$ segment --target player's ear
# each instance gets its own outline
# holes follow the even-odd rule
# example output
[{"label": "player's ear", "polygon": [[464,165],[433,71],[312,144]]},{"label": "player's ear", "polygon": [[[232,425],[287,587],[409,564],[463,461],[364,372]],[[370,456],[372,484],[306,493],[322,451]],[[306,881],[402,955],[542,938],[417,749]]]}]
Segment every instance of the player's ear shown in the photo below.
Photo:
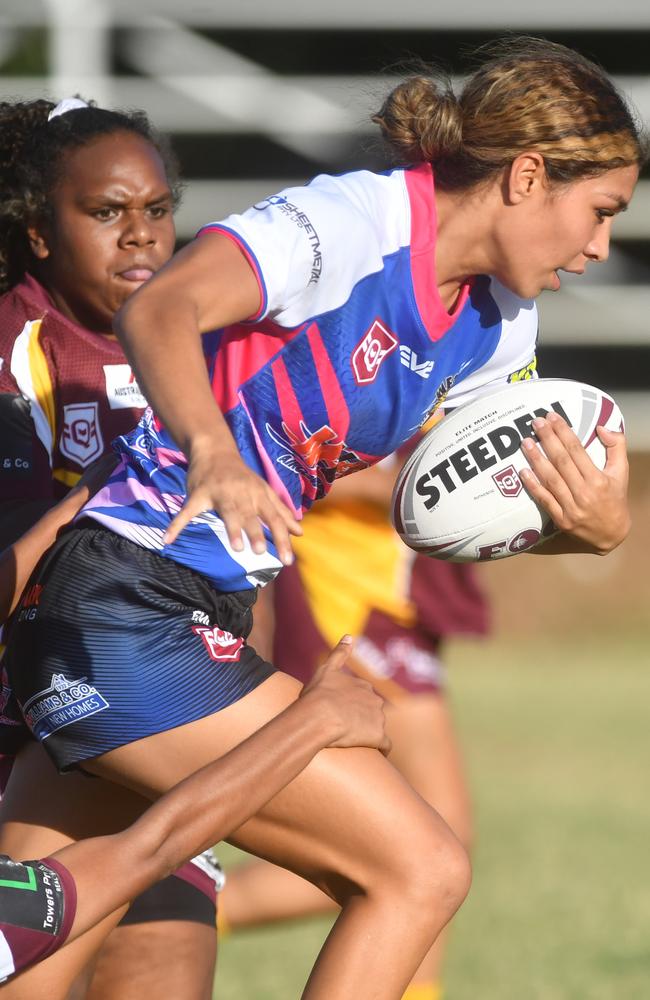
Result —
[{"label": "player's ear", "polygon": [[546,176],[544,158],[539,152],[525,152],[516,157],[510,165],[505,179],[507,195],[509,204],[518,204],[540,191],[545,186]]},{"label": "player's ear", "polygon": [[44,260],[48,258],[50,254],[50,250],[44,226],[36,222],[29,225],[26,230],[30,248],[35,257],[40,260]]}]

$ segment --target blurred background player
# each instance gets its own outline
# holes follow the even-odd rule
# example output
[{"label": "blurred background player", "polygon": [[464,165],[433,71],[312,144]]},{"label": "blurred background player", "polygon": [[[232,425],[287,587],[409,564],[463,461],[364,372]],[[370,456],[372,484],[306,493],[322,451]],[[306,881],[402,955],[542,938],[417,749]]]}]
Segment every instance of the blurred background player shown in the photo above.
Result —
[{"label": "blurred background player", "polygon": [[[57,106],[48,101],[0,104],[0,291],[0,455],[0,549],[10,544],[75,484],[85,469],[110,448],[111,439],[135,426],[146,404],[110,324],[117,308],[172,256],[175,240],[173,213],[180,191],[175,160],[166,142],[154,131],[143,113],[124,114],[86,106],[82,100],[70,99]],[[101,955],[89,995],[94,1000],[122,997],[135,986],[156,993],[171,989],[176,997],[198,1000],[211,996],[216,950],[214,928],[216,872],[206,856],[148,891],[130,908]],[[4,712],[0,733],[0,752],[13,755],[30,736],[24,726]],[[5,757],[5,781],[12,758]]]},{"label": "blurred background player", "polygon": [[[307,684],[324,659],[338,623],[357,637],[347,667],[368,680],[385,698],[387,721],[392,743],[391,760],[412,786],[442,815],[468,850],[472,839],[469,797],[445,689],[442,649],[447,636],[486,634],[488,608],[470,567],[429,559],[406,548],[390,524],[390,503],[395,477],[410,450],[408,446],[379,464],[337,482],[327,500],[314,508],[304,525],[304,536],[294,541],[295,565],[285,568],[261,601],[262,628],[257,620],[252,641],[259,646],[264,628],[273,638],[273,663]],[[254,861],[231,870],[219,905],[219,928],[231,929],[330,911],[333,902],[308,882],[266,862]],[[408,1000],[431,1000],[438,997],[444,934],[429,952],[405,995]],[[433,418],[422,430],[428,430],[438,418]]]}]

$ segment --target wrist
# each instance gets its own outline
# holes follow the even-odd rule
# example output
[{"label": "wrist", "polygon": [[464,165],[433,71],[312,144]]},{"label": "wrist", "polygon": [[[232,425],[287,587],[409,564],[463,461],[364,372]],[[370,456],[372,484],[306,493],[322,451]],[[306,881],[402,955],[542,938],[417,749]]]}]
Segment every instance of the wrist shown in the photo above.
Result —
[{"label": "wrist", "polygon": [[317,688],[306,692],[296,703],[296,708],[300,708],[306,717],[310,734],[318,744],[318,749],[322,749],[335,743],[346,734],[346,726],[339,708],[338,699],[330,694],[324,693]]},{"label": "wrist", "polygon": [[300,732],[301,737],[315,753],[337,741],[344,734],[344,727],[337,711],[332,711],[331,699],[324,699],[314,692],[308,691],[285,710],[291,717],[293,728]]},{"label": "wrist", "polygon": [[226,427],[225,432],[221,428],[218,435],[207,433],[203,430],[189,437],[183,450],[189,460],[197,461],[207,459],[212,460],[235,455],[240,458],[239,452],[232,436]]}]

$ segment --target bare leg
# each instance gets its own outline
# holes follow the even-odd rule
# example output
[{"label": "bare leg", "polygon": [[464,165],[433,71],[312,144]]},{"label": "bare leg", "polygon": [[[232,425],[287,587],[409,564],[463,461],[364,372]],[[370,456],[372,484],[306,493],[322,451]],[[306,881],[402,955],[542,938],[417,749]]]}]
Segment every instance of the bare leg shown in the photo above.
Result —
[{"label": "bare leg", "polygon": [[[211,1000],[216,958],[216,933],[212,927],[193,921],[162,921],[115,927],[122,910],[81,939],[3,988],[8,998],[65,997],[69,1000],[140,1000],[144,997],[172,996],[177,1000]],[[15,857],[38,858],[82,837],[112,829],[121,829],[134,819],[149,803],[124,789],[80,773],[59,775],[41,747],[34,743],[21,752],[0,810],[0,850]],[[94,955],[108,933],[95,965]]]},{"label": "bare leg", "polygon": [[[471,838],[471,809],[459,751],[448,707],[444,698],[435,694],[406,695],[386,709],[389,733],[393,742],[393,751],[390,759],[419,794],[436,809],[447,822],[468,850]],[[282,868],[261,861],[252,861],[243,864],[230,873],[220,903],[226,927],[237,928],[331,912],[337,909],[335,902],[313,885]],[[445,936],[443,932],[426,956],[412,982],[437,982],[440,978]]]},{"label": "bare leg", "polygon": [[[397,1000],[436,937],[465,896],[470,881],[466,853],[447,826],[376,751],[358,750],[326,750],[259,814],[234,833],[233,842],[308,879],[339,901],[343,908],[308,982],[305,997],[344,1000]],[[276,674],[244,699],[216,715],[112,751],[87,765],[93,772],[150,796],[159,794],[194,770],[228,750],[284,708],[297,695],[299,684],[284,674]]]},{"label": "bare leg", "polygon": [[[468,851],[471,846],[472,823],[470,802],[459,749],[447,701],[437,694],[422,694],[405,698],[390,709],[389,729],[393,745],[392,761],[409,782],[443,817]],[[413,977],[412,985],[440,982],[447,935],[446,929],[438,938]]]},{"label": "bare leg", "polygon": [[[7,789],[0,805],[0,851],[18,859],[43,857],[78,839],[123,828],[138,816],[148,804],[138,796],[105,782],[77,773],[59,775],[43,749],[34,742],[21,751],[15,763]],[[125,907],[53,956],[3,986],[3,1000],[31,1000],[42,997],[48,1000],[83,1000],[88,980],[85,970],[106,936],[121,918]]]},{"label": "bare leg", "polygon": [[86,1000],[142,1000],[148,998],[172,997],[176,1000],[211,1000],[213,993],[217,935],[215,929],[200,923],[183,920],[150,922],[116,927],[109,936],[100,952]]}]

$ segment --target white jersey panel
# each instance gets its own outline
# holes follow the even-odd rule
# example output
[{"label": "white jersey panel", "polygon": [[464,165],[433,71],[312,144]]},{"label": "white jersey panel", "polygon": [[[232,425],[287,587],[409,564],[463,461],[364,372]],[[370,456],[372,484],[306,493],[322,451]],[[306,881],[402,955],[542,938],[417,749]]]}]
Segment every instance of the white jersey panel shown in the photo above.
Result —
[{"label": "white jersey panel", "polygon": [[411,225],[409,200],[403,170],[397,170],[386,176],[360,171],[338,177],[320,174],[307,186],[286,189],[239,215],[232,215],[216,225],[223,225],[241,238],[256,260],[268,299],[263,314],[282,326],[293,327],[310,318],[340,307],[347,301],[355,287],[365,276],[382,271],[384,258],[409,245]]},{"label": "white jersey panel", "polygon": [[445,409],[460,406],[486,391],[506,383],[520,380],[525,370],[527,378],[536,378],[536,347],[538,331],[538,312],[534,300],[524,300],[513,294],[495,278],[491,278],[489,290],[500,312],[502,320],[502,331],[496,350],[484,365],[451,388],[445,402]]}]

